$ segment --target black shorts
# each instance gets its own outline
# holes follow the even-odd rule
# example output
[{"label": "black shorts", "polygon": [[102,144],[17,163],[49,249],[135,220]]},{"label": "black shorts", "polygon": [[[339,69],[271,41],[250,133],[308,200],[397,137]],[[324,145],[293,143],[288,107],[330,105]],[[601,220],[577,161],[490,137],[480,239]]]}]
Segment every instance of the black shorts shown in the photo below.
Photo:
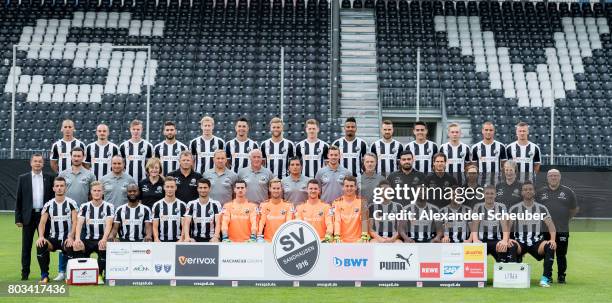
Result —
[{"label": "black shorts", "polygon": [[105,250],[100,250],[99,247],[99,240],[83,240],[83,241],[85,248],[85,254],[89,255],[94,252],[105,252]]},{"label": "black shorts", "polygon": [[62,240],[55,238],[46,238],[46,240],[50,243],[52,247],[50,250],[51,251],[62,250],[60,251],[66,252],[66,248],[64,246],[64,240]]},{"label": "black shorts", "polygon": [[203,237],[193,237],[191,238],[195,240],[195,242],[210,242],[211,238]]},{"label": "black shorts", "polygon": [[518,242],[520,247],[521,252],[519,254],[519,258],[523,259],[522,258],[522,256],[528,253],[538,261],[540,261],[544,259],[544,255],[539,255],[538,250],[541,244],[545,240],[540,240],[532,244],[531,246],[530,246],[524,243]]},{"label": "black shorts", "polygon": [[119,242],[133,242],[131,243],[140,242],[144,242],[144,240],[133,240],[121,238],[119,238]]}]

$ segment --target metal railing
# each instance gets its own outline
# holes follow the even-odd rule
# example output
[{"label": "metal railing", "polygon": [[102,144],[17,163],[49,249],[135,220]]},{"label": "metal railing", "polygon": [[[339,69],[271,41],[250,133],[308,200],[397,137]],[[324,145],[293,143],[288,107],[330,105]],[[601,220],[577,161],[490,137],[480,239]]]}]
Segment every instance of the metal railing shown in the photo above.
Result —
[{"label": "metal railing", "polygon": [[[415,111],[417,107],[417,91],[413,88],[381,88],[379,92],[379,100],[383,110]],[[444,95],[443,89],[421,89],[419,93],[418,103],[419,109],[440,109]]]},{"label": "metal railing", "polygon": [[[563,166],[574,166],[597,167],[612,167],[612,156],[605,156],[601,155],[597,156],[590,156],[568,155],[554,155],[554,165]],[[542,155],[542,163],[549,166],[551,162],[550,155]]]}]

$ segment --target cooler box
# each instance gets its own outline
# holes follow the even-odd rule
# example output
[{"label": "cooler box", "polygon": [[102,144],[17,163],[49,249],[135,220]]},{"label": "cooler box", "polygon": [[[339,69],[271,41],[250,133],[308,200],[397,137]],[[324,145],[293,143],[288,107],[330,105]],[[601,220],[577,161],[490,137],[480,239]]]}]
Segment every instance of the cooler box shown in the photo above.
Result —
[{"label": "cooler box", "polygon": [[500,288],[530,288],[530,268],[529,264],[523,263],[495,263],[494,268],[493,287]]},{"label": "cooler box", "polygon": [[98,283],[99,270],[97,260],[92,258],[76,258],[68,261],[67,268],[67,284],[74,285],[97,285]]}]

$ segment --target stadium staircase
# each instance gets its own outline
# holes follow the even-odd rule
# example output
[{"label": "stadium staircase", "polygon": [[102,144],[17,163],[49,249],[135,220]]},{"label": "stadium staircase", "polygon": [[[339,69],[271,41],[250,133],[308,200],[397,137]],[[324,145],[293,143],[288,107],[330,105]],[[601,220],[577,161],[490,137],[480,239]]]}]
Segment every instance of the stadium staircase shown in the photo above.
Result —
[{"label": "stadium staircase", "polygon": [[340,100],[341,120],[351,116],[355,117],[359,126],[358,135],[367,141],[373,143],[379,136],[379,112],[378,89],[378,77],[376,64],[376,33],[374,11],[370,9],[362,10],[340,10],[340,17],[341,26],[340,69],[341,96]]}]

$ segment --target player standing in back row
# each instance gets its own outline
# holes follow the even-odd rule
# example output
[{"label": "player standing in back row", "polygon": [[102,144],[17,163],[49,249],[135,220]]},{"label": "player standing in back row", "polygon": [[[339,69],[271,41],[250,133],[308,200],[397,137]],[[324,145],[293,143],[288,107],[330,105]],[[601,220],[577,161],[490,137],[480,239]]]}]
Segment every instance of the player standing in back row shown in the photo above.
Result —
[{"label": "player standing in back row", "polygon": [[458,184],[463,184],[465,179],[464,174],[465,168],[465,164],[471,162],[470,151],[470,147],[466,144],[461,142],[461,129],[458,123],[451,123],[448,127],[448,134],[449,141],[440,146],[440,152],[447,156],[446,172],[450,173],[457,181]]},{"label": "player standing in back row", "polygon": [[494,140],[495,128],[492,122],[488,121],[483,123],[482,128],[482,132],[483,140],[473,145],[471,152],[473,162],[477,163],[480,175],[479,182],[480,186],[491,185],[496,185],[499,181],[500,171],[507,159],[505,146],[500,142]]},{"label": "player standing in back row", "polygon": [[163,135],[164,133],[165,140],[155,145],[154,150],[154,156],[160,159],[162,163],[163,172],[172,172],[178,169],[179,161],[179,156],[182,151],[187,150],[187,146],[179,141],[176,140],[176,127],[175,123],[167,120],[164,124]]},{"label": "player standing in back row", "polygon": [[303,175],[309,178],[314,178],[318,170],[324,165],[324,161],[327,160],[327,157],[329,145],[318,138],[319,128],[319,123],[314,119],[308,119],[305,127],[307,138],[296,145],[296,155],[302,159],[303,167]]},{"label": "player standing in back row", "polygon": [[235,125],[236,137],[226,143],[225,148],[226,154],[228,161],[228,167],[238,174],[239,169],[250,165],[249,154],[250,150],[258,149],[259,145],[248,137],[249,131],[249,121],[244,117],[242,117],[237,120]]},{"label": "player standing in back row", "polygon": [[153,156],[153,146],[146,140],[142,139],[143,125],[142,121],[138,120],[133,120],[130,124],[130,128],[131,138],[121,144],[119,148],[120,154],[126,161],[126,170],[129,175],[133,177],[136,182],[137,182],[145,178],[145,169],[146,161]]},{"label": "player standing in back row", "polygon": [[214,169],[214,153],[218,150],[224,150],[225,144],[224,140],[213,135],[214,125],[214,120],[211,116],[206,116],[201,119],[200,123],[202,132],[202,135],[192,140],[189,145],[191,152],[195,159],[195,171],[201,174]]},{"label": "player standing in back row", "polygon": [[370,146],[370,151],[376,155],[378,160],[377,167],[377,173],[386,178],[391,173],[397,170],[400,157],[401,154],[404,149],[402,144],[398,141],[393,139],[393,123],[389,120],[383,120],[381,130],[383,138],[376,141]]},{"label": "player standing in back row", "polygon": [[80,147],[85,151],[85,144],[79,140],[74,137],[75,126],[72,120],[67,119],[62,122],[61,131],[63,135],[62,139],[58,140],[53,144],[51,150],[50,163],[52,169],[56,174],[67,169],[71,167],[71,153],[72,149],[76,147]]},{"label": "player standing in back row", "polygon": [[261,150],[263,159],[266,166],[273,173],[275,177],[281,179],[287,176],[288,163],[288,159],[294,157],[295,153],[295,147],[293,143],[283,137],[283,122],[280,118],[276,117],[270,121],[270,126],[271,138],[261,143]]},{"label": "player standing in back row", "polygon": [[517,175],[519,179],[519,182],[523,182],[527,180],[533,181],[535,176],[540,170],[540,150],[539,146],[529,141],[529,126],[526,122],[521,122],[516,125],[516,131],[517,141],[509,144],[506,149],[507,157],[510,160],[514,160],[517,165]]},{"label": "player standing in back row", "polygon": [[345,120],[344,126],[345,138],[340,138],[333,142],[332,145],[337,146],[341,152],[342,156],[341,161],[342,166],[352,172],[352,175],[356,177],[360,176],[362,172],[362,159],[367,151],[367,143],[360,138],[356,138],[357,125],[354,117],[350,117]]},{"label": "player standing in back row", "polygon": [[426,124],[420,121],[416,121],[414,125],[413,132],[415,140],[408,143],[405,147],[405,149],[409,149],[413,153],[414,157],[414,169],[421,172],[425,174],[432,172],[432,166],[433,156],[438,152],[438,148],[437,144],[431,141],[427,140],[428,129]]},{"label": "player standing in back row", "polygon": [[97,141],[87,145],[85,152],[85,163],[89,165],[97,180],[99,180],[105,175],[109,174],[111,171],[111,160],[113,156],[119,155],[119,147],[113,143],[108,141],[109,127],[105,124],[99,124],[96,129]]}]

